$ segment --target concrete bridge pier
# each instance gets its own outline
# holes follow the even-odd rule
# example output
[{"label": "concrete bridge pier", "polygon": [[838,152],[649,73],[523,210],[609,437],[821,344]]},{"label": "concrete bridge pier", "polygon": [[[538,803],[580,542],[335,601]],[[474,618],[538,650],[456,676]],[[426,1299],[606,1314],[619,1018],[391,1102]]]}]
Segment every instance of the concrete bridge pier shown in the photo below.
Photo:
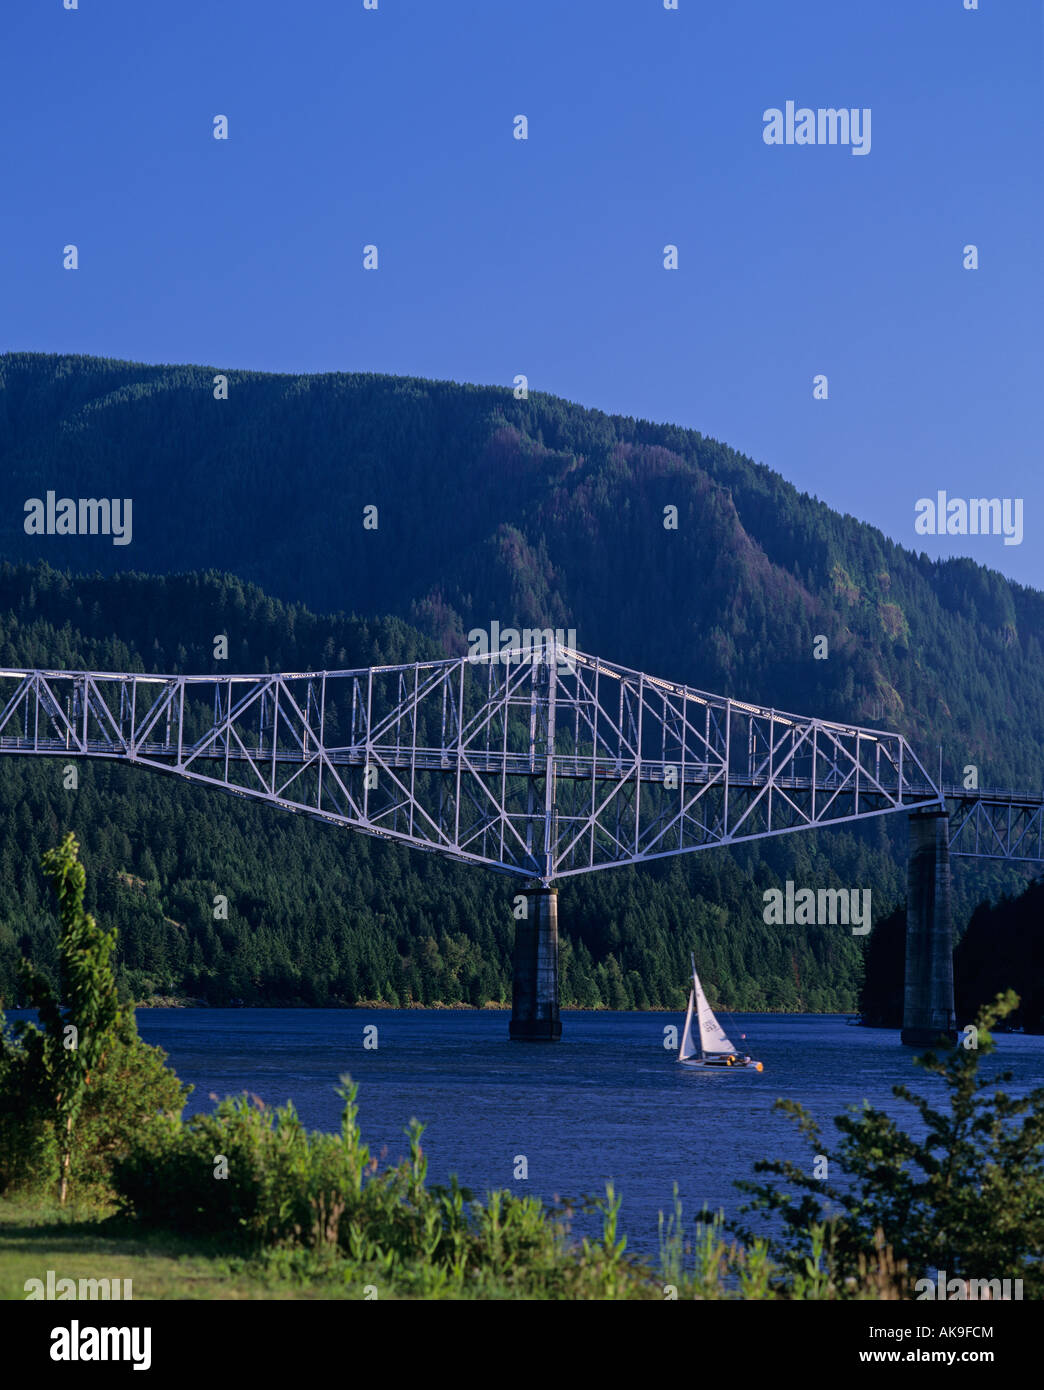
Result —
[{"label": "concrete bridge pier", "polygon": [[955,1043],[957,1034],[954,1005],[949,840],[949,816],[944,810],[910,813],[903,1028],[900,1036],[903,1044],[926,1047],[937,1044],[941,1036]]},{"label": "concrete bridge pier", "polygon": [[512,1015],[508,1034],[512,1040],[553,1042],[561,1039],[561,1025],[559,1008],[557,887],[541,885],[522,890],[526,900],[526,916],[517,920],[514,955]]}]

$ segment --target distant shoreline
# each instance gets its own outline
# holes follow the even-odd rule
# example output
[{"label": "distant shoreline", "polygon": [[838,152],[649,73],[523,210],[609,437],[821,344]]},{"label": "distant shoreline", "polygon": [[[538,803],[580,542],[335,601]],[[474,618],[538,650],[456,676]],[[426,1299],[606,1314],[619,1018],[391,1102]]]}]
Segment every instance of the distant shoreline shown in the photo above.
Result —
[{"label": "distant shoreline", "polygon": [[[366,1010],[384,1010],[434,1012],[498,1012],[511,1014],[511,1004],[497,1002],[477,1006],[462,1002],[447,1004],[436,1001],[427,1005],[414,1002],[396,1005],[383,1001],[361,1000],[351,1004],[309,1005],[288,1002],[247,1004],[243,1003],[217,1005],[189,996],[153,996],[147,999],[135,1001],[134,1008],[207,1008],[234,1011],[244,1008],[271,1009],[321,1009],[327,1011]],[[785,1010],[752,1010],[719,1005],[721,1012],[765,1017],[816,1014],[823,1017],[843,1017],[855,1021],[859,1016],[852,1011],[839,1010],[823,1011],[802,1008]],[[603,1007],[589,1007],[574,1005],[562,1005],[562,1013],[601,1013],[620,1012],[676,1015],[683,1012],[685,1007],[613,1010]]]},{"label": "distant shoreline", "polygon": [[[511,1006],[503,1003],[488,1003],[480,1007],[465,1003],[445,1003],[393,1005],[383,1001],[358,1001],[353,1004],[323,1005],[308,1005],[290,1002],[278,1003],[217,1005],[189,996],[152,996],[147,999],[133,1002],[134,1009],[212,1009],[231,1012],[246,1008],[259,1009],[321,1010],[325,1012],[362,1011],[473,1012],[493,1012],[511,1015]],[[852,1011],[836,1010],[821,1011],[805,1008],[782,1010],[765,1010],[733,1009],[718,1005],[722,1012],[752,1017],[779,1018],[807,1015],[822,1018],[843,1019],[852,1026],[881,1031],[897,1032],[901,1024],[864,1023],[859,1014]],[[562,1014],[632,1013],[676,1017],[685,1011],[681,1008],[615,1009],[562,1006]],[[1028,1032],[1023,1028],[996,1027],[993,1031],[997,1034],[1022,1034]],[[7,1013],[32,1011],[9,1009]]]}]

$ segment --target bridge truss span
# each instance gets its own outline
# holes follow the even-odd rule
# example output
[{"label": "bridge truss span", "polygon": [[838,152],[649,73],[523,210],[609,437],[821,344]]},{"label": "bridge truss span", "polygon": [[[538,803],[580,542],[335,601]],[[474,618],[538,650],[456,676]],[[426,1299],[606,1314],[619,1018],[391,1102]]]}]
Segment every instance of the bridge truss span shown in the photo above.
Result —
[{"label": "bridge truss span", "polygon": [[31,669],[0,669],[0,753],[108,759],[164,771],[277,807],[546,884],[579,873],[778,834],[941,804],[941,794],[902,735],[789,713],[712,694],[549,643],[547,648],[357,670],[249,675],[171,675]]},{"label": "bridge truss span", "polygon": [[1044,863],[1044,793],[1018,792],[989,788],[974,792],[955,787],[943,787],[950,816],[949,846],[951,855],[972,858],[997,859],[1026,864]]}]

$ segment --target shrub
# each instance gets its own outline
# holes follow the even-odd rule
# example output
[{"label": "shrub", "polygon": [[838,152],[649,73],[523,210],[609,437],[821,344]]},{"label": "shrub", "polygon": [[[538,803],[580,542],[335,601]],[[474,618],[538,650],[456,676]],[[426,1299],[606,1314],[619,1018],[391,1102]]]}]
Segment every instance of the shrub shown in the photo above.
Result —
[{"label": "shrub", "polygon": [[0,1191],[13,1188],[57,1193],[63,1204],[73,1183],[81,1194],[107,1197],[110,1164],[159,1114],[179,1114],[189,1091],[165,1065],[165,1054],[138,1038],[132,1008],[119,1005],[111,962],[117,934],[103,931],[83,908],[85,877],[75,837],[69,832],[60,846],[45,853],[42,864],[55,889],[59,904],[59,993],[24,960],[21,975],[29,1002],[37,1008],[42,1027],[22,1021],[8,1034],[0,1014]]},{"label": "shrub", "polygon": [[[849,1176],[849,1184],[840,1187],[811,1176],[812,1171],[787,1161],[759,1160],[754,1169],[785,1179],[802,1194],[799,1199],[777,1184],[741,1180],[737,1185],[755,1198],[744,1210],[774,1214],[782,1228],[769,1242],[771,1252],[792,1280],[806,1269],[813,1237],[821,1232],[821,1252],[833,1283],[856,1289],[892,1259],[895,1277],[908,1295],[911,1283],[940,1268],[957,1278],[1022,1278],[1026,1298],[1044,1295],[1044,1087],[1016,1100],[1002,1090],[1013,1074],[1007,1071],[992,1078],[979,1075],[979,1061],[996,1048],[988,1029],[1017,1008],[1018,998],[1010,991],[981,1012],[976,1026],[977,1047],[957,1046],[942,1057],[930,1052],[914,1060],[944,1083],[951,1101],[947,1108],[898,1084],[892,1093],[915,1108],[927,1132],[916,1139],[887,1114],[866,1104],[835,1120],[842,1139],[830,1166]],[[817,1124],[803,1107],[788,1100],[776,1104],[796,1121],[815,1155],[830,1156]],[[749,1239],[751,1230],[733,1222],[736,1232]]]}]

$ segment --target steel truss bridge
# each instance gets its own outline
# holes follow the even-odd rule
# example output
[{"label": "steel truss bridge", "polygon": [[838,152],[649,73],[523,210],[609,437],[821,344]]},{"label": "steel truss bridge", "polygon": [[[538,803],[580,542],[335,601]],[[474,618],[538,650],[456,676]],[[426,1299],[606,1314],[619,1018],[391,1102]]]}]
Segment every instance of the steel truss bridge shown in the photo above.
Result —
[{"label": "steel truss bridge", "polygon": [[1027,862],[1044,860],[1043,795],[935,784],[903,735],[766,708],[651,676],[550,642],[542,647],[359,670],[253,675],[171,675],[30,669],[0,669],[0,753],[106,759],[162,771],[239,796],[546,885],[581,873],[897,812],[948,809],[950,853]]}]

